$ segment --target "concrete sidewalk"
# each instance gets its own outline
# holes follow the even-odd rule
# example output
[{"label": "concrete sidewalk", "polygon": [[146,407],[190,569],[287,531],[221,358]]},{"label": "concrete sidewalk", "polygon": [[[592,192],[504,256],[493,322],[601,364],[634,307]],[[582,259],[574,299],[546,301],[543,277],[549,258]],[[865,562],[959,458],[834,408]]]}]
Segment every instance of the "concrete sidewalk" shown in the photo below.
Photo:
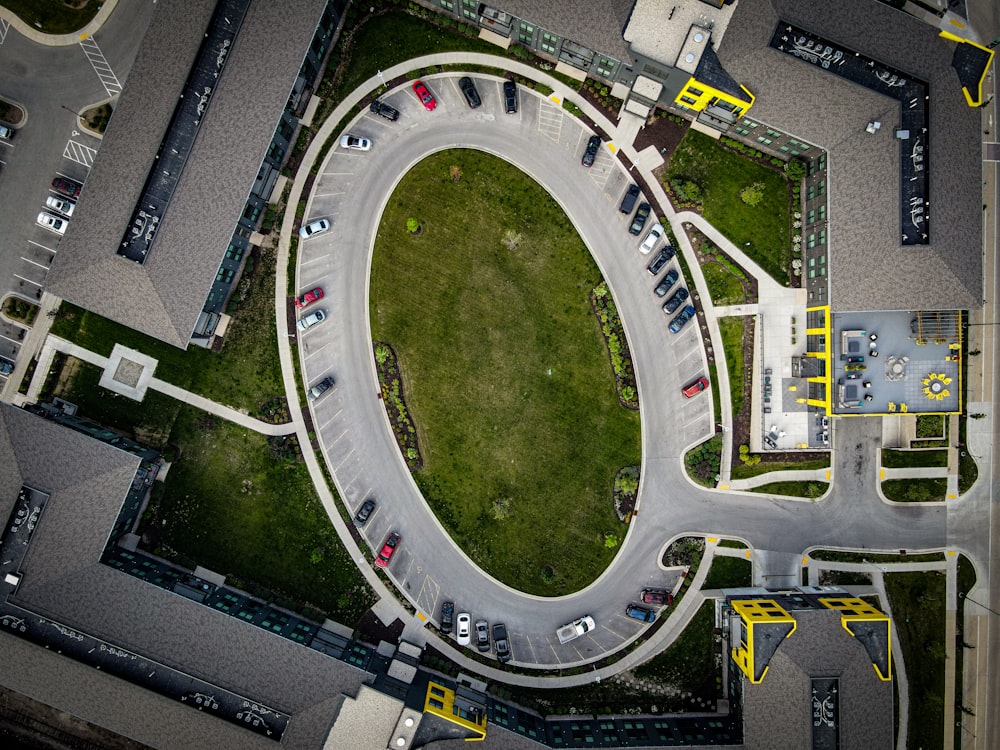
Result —
[{"label": "concrete sidewalk", "polygon": [[47,46],[70,46],[78,43],[99,31],[118,4],[118,0],[105,0],[92,20],[81,29],[76,32],[59,35],[45,33],[28,24],[13,12],[4,7],[0,6],[0,18],[10,24],[18,33],[36,43]]}]

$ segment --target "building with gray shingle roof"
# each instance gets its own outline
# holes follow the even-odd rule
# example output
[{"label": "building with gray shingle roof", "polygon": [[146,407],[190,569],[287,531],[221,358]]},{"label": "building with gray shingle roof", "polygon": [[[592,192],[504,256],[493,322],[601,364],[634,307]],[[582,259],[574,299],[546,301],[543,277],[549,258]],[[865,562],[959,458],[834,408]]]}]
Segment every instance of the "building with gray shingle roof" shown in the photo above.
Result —
[{"label": "building with gray shingle roof", "polygon": [[[260,701],[292,715],[281,745],[296,748],[321,748],[344,693],[355,694],[367,675],[361,670],[101,564],[100,557],[141,458],[20,409],[0,403],[0,519],[9,517],[20,487],[28,485],[50,495],[21,567],[22,578],[10,603],[88,633],[219,686]],[[219,748],[274,747],[274,742],[146,690],[0,631],[5,662],[0,678],[3,685],[119,733],[158,747],[210,746]]]},{"label": "building with gray shingle roof", "polygon": [[326,4],[326,0],[286,0],[280,3],[251,0],[169,204],[164,208],[151,250],[143,264],[117,254],[149,177],[156,172],[158,154],[180,96],[195,94],[184,87],[216,5],[215,0],[161,0],[155,7],[141,47],[111,119],[69,229],[54,260],[46,284],[49,291],[80,306],[183,349],[192,337],[282,116]]},{"label": "building with gray shingle roof", "polygon": [[[757,100],[749,116],[821,148],[828,153],[830,301],[835,310],[970,309],[982,304],[980,114],[968,106],[952,61],[956,44],[940,37],[935,28],[883,4],[860,0],[805,4],[791,0],[745,0],[737,5],[728,32],[719,45],[718,55],[726,70],[753,92]],[[902,245],[900,229],[900,151],[893,130],[900,117],[900,102],[771,48],[767,44],[780,20],[789,22],[927,82],[930,116],[928,179],[931,234],[927,245]],[[877,134],[866,132],[867,124],[876,119],[885,125]]]}]

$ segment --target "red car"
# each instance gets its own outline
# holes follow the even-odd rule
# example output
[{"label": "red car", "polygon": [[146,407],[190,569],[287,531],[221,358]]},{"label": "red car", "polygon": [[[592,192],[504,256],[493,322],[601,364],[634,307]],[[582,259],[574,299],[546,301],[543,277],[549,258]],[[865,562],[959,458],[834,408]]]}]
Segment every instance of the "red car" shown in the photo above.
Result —
[{"label": "red car", "polygon": [[659,606],[666,605],[670,606],[673,602],[673,598],[672,594],[666,591],[658,589],[643,589],[641,599],[644,604],[651,604]]},{"label": "red car", "polygon": [[316,288],[296,298],[295,301],[295,306],[300,309],[304,308],[313,303],[323,298],[324,294],[322,288]]},{"label": "red car", "polygon": [[391,532],[387,538],[381,550],[378,554],[375,560],[376,565],[383,568],[387,567],[390,561],[401,541],[400,533],[395,532]]},{"label": "red car", "polygon": [[422,103],[425,109],[432,112],[437,106],[436,100],[423,83],[422,81],[418,80],[412,84],[412,88]]},{"label": "red car", "polygon": [[82,184],[72,179],[62,177],[58,177],[52,180],[51,186],[53,190],[70,198],[75,199],[78,197],[82,188]]},{"label": "red car", "polygon": [[682,393],[686,398],[690,398],[709,387],[709,382],[705,377],[701,377],[683,388]]}]

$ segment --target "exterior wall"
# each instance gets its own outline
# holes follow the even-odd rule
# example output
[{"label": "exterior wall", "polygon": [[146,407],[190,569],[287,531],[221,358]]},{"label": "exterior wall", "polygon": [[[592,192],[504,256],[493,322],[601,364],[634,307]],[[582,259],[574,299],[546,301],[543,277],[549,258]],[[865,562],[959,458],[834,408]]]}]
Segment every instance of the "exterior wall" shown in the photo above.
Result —
[{"label": "exterior wall", "polygon": [[561,35],[554,30],[545,29],[530,19],[520,18],[505,12],[502,8],[483,4],[475,0],[416,0],[423,6],[454,19],[486,29],[531,50],[542,58],[564,63],[585,72],[588,76],[612,83],[620,81],[630,83],[634,78],[626,63],[613,57],[589,48]]},{"label": "exterior wall", "polygon": [[224,311],[229,298],[240,278],[252,234],[259,226],[273,188],[292,145],[292,140],[298,127],[298,117],[308,100],[307,93],[311,90],[322,71],[326,56],[336,40],[336,31],[347,4],[346,0],[329,0],[292,88],[287,107],[283,113],[251,190],[204,306],[202,319],[209,330],[196,330],[192,338],[205,338],[212,335],[220,312]]}]

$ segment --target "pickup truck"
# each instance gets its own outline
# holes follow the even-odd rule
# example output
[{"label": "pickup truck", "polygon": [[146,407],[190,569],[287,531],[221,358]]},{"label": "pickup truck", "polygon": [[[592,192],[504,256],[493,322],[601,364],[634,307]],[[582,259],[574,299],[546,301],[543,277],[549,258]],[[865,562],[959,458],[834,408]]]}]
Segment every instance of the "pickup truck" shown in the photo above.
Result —
[{"label": "pickup truck", "polygon": [[560,643],[565,644],[575,639],[596,628],[596,623],[590,615],[579,618],[571,623],[559,628],[556,633]]},{"label": "pickup truck", "polygon": [[507,631],[504,624],[500,623],[493,625],[493,634],[494,646],[497,658],[501,663],[505,663],[511,660],[511,654]]}]

